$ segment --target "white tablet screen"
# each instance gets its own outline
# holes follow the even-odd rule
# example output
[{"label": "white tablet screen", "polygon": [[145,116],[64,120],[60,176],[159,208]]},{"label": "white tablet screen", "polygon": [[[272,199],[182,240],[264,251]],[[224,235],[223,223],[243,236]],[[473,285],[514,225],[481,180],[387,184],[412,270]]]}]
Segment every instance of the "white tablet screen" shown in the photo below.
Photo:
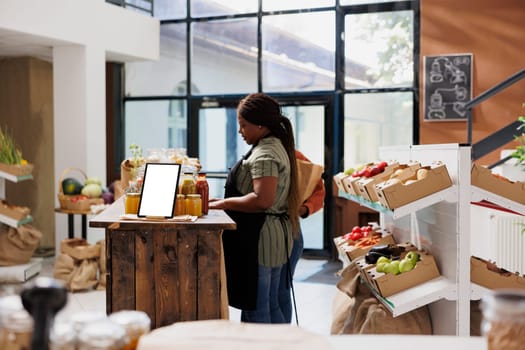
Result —
[{"label": "white tablet screen", "polygon": [[162,217],[171,218],[173,214],[179,180],[181,165],[173,163],[147,163],[144,175],[138,212],[138,217]]}]

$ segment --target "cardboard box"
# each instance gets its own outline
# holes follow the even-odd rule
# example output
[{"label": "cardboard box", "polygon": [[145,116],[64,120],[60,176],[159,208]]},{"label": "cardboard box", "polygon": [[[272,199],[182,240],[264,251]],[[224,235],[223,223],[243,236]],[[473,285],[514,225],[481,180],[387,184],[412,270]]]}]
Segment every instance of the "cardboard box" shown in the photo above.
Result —
[{"label": "cardboard box", "polygon": [[421,167],[428,170],[427,176],[423,179],[418,180],[407,185],[400,182],[395,183],[391,183],[392,180],[377,184],[375,189],[380,203],[384,206],[391,209],[395,209],[434,193],[452,186],[452,182],[445,165],[443,164],[434,164],[430,166]]},{"label": "cardboard box", "polygon": [[342,182],[345,192],[349,194],[358,196],[359,194],[360,196],[359,191],[356,182],[362,177],[354,177],[350,176],[346,178],[342,180]]},{"label": "cardboard box", "polygon": [[[370,246],[364,247],[356,247],[352,245],[347,245],[343,247],[344,250],[350,261],[352,261],[359,257],[363,256],[373,247],[378,245],[389,244],[395,244],[395,240],[391,234],[387,234],[387,235],[382,236],[376,244]],[[367,238],[362,238],[365,239]]]},{"label": "cardboard box", "polygon": [[493,174],[490,169],[476,164],[473,164],[471,171],[471,185],[478,187],[521,204],[525,204],[525,182],[514,182]]},{"label": "cardboard box", "polygon": [[[487,288],[492,289],[510,288],[525,289],[525,277],[515,273],[512,273],[503,269],[498,268],[493,264],[483,259],[477,257],[471,256],[470,262],[471,272],[471,282],[472,282]],[[487,264],[491,264],[494,268],[491,270]]]},{"label": "cardboard box", "polygon": [[420,258],[413,270],[396,275],[377,272],[375,266],[372,268],[365,271],[366,275],[365,278],[374,289],[383,297],[387,297],[413,287],[440,276],[440,275],[437,265],[433,256],[420,251]]},{"label": "cardboard box", "polygon": [[2,200],[0,202],[0,214],[11,218],[17,221],[20,221],[26,218],[30,213],[30,209],[27,207],[9,205],[6,201]]},{"label": "cardboard box", "polygon": [[358,179],[355,183],[355,187],[357,194],[370,201],[374,202],[378,201],[378,197],[375,190],[375,185],[381,182],[386,181],[399,167],[399,163],[395,162],[385,167],[384,171],[374,176],[370,177],[362,177]]},{"label": "cardboard box", "polygon": [[344,179],[350,176],[345,174],[341,172],[333,176],[333,179],[336,185],[340,191],[345,192],[347,192],[346,191],[343,185],[343,179]]}]

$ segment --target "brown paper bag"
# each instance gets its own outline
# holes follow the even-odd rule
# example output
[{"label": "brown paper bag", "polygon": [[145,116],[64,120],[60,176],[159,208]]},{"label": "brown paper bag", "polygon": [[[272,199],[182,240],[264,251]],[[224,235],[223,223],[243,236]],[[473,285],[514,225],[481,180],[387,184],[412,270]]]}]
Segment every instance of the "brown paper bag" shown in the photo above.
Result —
[{"label": "brown paper bag", "polygon": [[304,160],[297,159],[298,181],[299,195],[300,193],[301,203],[311,196],[325,169],[320,165],[315,164]]},{"label": "brown paper bag", "polygon": [[42,234],[41,232],[32,226],[27,224],[16,228],[10,227],[6,225],[0,225],[0,266],[8,266],[24,264],[29,262],[39,244]]},{"label": "brown paper bag", "polygon": [[55,261],[54,269],[53,274],[54,278],[61,280],[65,282],[66,286],[68,286],[73,272],[75,269],[75,260],[70,256],[66,254],[58,254]]},{"label": "brown paper bag", "polygon": [[73,272],[69,285],[69,289],[73,292],[78,291],[94,288],[98,283],[97,276],[98,266],[97,259],[87,259],[83,260],[78,264]]}]

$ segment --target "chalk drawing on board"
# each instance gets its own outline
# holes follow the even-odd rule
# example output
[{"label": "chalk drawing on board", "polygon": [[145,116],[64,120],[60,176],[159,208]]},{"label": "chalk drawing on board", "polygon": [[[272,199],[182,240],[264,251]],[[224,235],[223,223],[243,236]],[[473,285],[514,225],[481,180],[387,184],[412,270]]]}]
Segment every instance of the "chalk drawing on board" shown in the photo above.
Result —
[{"label": "chalk drawing on board", "polygon": [[425,56],[425,77],[424,121],[453,121],[455,120],[466,121],[470,112],[464,109],[464,105],[472,99],[472,54],[463,54],[459,55]]}]

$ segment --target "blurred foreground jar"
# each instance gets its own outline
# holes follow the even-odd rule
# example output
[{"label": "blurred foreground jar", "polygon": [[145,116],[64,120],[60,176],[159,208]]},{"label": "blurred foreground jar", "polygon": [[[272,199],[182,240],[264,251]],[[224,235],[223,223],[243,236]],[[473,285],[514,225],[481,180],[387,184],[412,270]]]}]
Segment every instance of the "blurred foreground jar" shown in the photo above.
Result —
[{"label": "blurred foreground jar", "polygon": [[113,322],[107,319],[96,322],[87,324],[78,334],[78,350],[121,350],[128,342],[128,338],[124,327]]},{"label": "blurred foreground jar", "polygon": [[0,349],[5,350],[25,350],[30,349],[32,333],[34,324],[31,315],[24,309],[13,311],[2,316],[2,327],[0,330]]},{"label": "blurred foreground jar", "polygon": [[481,328],[482,334],[487,338],[488,350],[520,350],[525,348],[525,291],[521,290],[505,289],[500,289],[484,295],[481,301],[481,307],[483,318]]},{"label": "blurred foreground jar", "polygon": [[113,322],[124,327],[127,335],[127,343],[123,346],[121,350],[135,350],[139,341],[140,337],[150,331],[151,321],[149,317],[145,312],[133,310],[123,310],[111,314],[108,318]]}]

